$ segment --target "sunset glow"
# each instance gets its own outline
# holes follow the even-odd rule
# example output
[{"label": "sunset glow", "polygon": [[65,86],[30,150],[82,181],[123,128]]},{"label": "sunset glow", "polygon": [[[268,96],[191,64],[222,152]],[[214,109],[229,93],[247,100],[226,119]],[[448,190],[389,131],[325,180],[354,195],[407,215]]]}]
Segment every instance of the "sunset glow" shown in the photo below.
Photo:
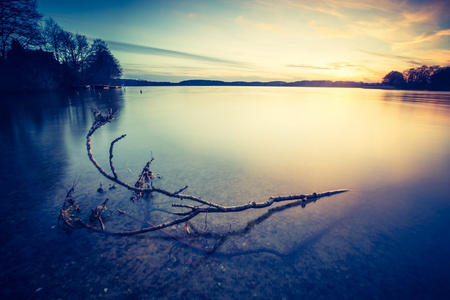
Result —
[{"label": "sunset glow", "polygon": [[124,69],[124,78],[135,78],[159,81],[178,81],[190,79],[209,79],[231,81],[246,81],[349,80],[371,82],[380,82],[382,77],[392,70],[401,71],[423,65],[435,65],[446,66],[450,64],[450,2],[446,0],[423,1],[415,0],[341,0],[281,0],[275,1],[263,0],[241,1],[234,0],[190,1],[68,1],[40,0],[38,9],[47,17],[51,17],[66,30],[105,40]]}]

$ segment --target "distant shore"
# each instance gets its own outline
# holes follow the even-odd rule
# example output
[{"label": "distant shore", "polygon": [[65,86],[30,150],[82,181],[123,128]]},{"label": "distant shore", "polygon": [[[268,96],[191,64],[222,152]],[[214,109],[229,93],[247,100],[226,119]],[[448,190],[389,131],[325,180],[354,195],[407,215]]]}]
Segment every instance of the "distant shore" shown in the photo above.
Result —
[{"label": "distant shore", "polygon": [[230,82],[215,80],[187,80],[176,83],[172,82],[160,82],[135,79],[115,79],[112,85],[131,86],[260,86],[283,87],[334,87],[357,88],[375,88],[394,89],[394,87],[387,86],[380,83],[369,83],[349,81],[339,81],[317,80],[313,81],[309,80],[290,82],[279,81],[261,82],[257,81],[253,82],[237,81]]},{"label": "distant shore", "polygon": [[[257,81],[253,82],[237,81],[230,82],[215,80],[187,80],[176,83],[174,82],[164,82],[152,81],[137,79],[117,79],[113,81],[112,85],[121,86],[232,86],[277,87],[323,87],[346,88],[382,89],[387,90],[412,90],[410,89],[404,89],[381,83],[371,83],[348,81],[308,80],[290,82],[279,81],[261,82]],[[444,89],[439,90],[430,90],[433,91],[449,91]]]},{"label": "distant shore", "polygon": [[112,85],[119,86],[239,86],[272,87],[323,87],[346,88],[382,89],[389,90],[408,90],[441,91],[450,91],[449,89],[441,88],[443,89],[424,89],[400,88],[384,83],[370,83],[350,81],[311,80],[307,80],[291,82],[277,81],[262,82],[256,81],[252,82],[238,81],[229,82],[217,80],[206,80],[202,79],[194,80],[187,80],[176,83],[174,82],[164,82],[152,81],[137,79],[115,79],[112,83]]}]

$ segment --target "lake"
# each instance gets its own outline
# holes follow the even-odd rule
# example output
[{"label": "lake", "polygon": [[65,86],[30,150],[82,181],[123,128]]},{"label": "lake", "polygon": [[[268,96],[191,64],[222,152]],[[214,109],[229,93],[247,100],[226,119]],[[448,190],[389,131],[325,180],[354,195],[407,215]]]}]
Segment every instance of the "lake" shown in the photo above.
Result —
[{"label": "lake", "polygon": [[[1,95],[0,142],[0,205],[1,251],[0,295],[2,299],[409,299],[441,299],[450,297],[450,92],[439,92],[330,88],[224,87],[128,87],[124,90],[87,91],[25,95]],[[128,135],[114,146],[114,163],[121,179],[133,185],[147,161],[154,156],[150,169],[161,176],[153,185],[175,192],[188,184],[184,192],[223,205],[235,205],[265,201],[271,197],[346,189],[350,191],[301,205],[275,204],[271,207],[234,213],[200,215],[189,222],[190,236],[185,224],[169,227],[165,233],[155,232],[127,237],[118,237],[81,229],[68,233],[58,226],[58,216],[68,189],[76,182],[75,199],[81,209],[81,215],[88,220],[90,210],[109,198],[104,220],[107,230],[140,229],[146,226],[115,211],[120,208],[140,219],[147,218],[157,223],[165,220],[161,211],[180,201],[159,195],[135,204],[129,200],[131,193],[121,188],[109,189],[110,184],[88,160],[85,137],[93,121],[91,108],[119,110],[119,116],[94,134],[92,144],[95,157],[107,171],[110,142],[124,133]],[[106,192],[97,193],[101,181]],[[212,254],[201,249],[215,249]]]}]

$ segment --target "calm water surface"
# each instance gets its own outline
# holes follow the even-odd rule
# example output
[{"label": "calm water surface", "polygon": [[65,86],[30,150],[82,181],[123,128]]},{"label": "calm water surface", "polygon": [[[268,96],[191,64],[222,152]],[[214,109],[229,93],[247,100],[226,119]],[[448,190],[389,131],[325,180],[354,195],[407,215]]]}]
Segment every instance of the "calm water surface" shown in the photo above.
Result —
[{"label": "calm water surface", "polygon": [[[0,141],[0,206],[1,250],[0,295],[2,299],[96,299],[101,297],[115,299],[364,299],[437,299],[449,297],[450,241],[450,93],[319,88],[223,87],[145,87],[111,91],[52,94],[1,96]],[[188,237],[183,225],[168,229],[171,233],[197,248],[217,246],[212,256],[159,233],[121,238],[80,230],[68,234],[58,227],[57,220],[67,189],[77,181],[76,198],[85,216],[106,198],[110,200],[104,223],[111,230],[141,228],[141,224],[117,214],[117,207],[142,217],[142,208],[129,202],[130,193],[121,189],[109,190],[101,195],[96,191],[101,181],[105,187],[109,184],[89,162],[85,148],[85,136],[93,120],[91,107],[120,109],[120,117],[94,134],[93,147],[99,162],[107,167],[109,142],[126,132],[127,137],[116,145],[114,159],[120,176],[132,184],[148,159],[153,155],[152,169],[163,177],[154,184],[172,191],[189,184],[188,193],[225,205],[267,200],[270,196],[309,193],[345,188],[351,191],[301,206],[294,206],[275,211],[264,209],[231,214],[201,216],[191,222],[192,230],[198,230],[199,238]],[[143,203],[146,209],[166,207],[175,201],[157,195],[150,203]],[[159,213],[150,213],[155,222],[161,221]]]}]

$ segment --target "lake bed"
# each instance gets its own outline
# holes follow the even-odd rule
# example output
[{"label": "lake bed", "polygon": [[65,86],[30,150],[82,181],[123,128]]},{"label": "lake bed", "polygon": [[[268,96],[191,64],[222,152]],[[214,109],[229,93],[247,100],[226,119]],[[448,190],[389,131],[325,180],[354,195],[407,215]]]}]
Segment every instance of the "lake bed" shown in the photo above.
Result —
[{"label": "lake bed", "polygon": [[[450,265],[450,235],[446,232],[450,224],[450,92],[438,92],[323,88],[228,87],[129,87],[124,90],[92,91],[13,96],[1,101],[5,114],[0,123],[1,178],[0,209],[2,236],[0,291],[3,298],[62,299],[95,299],[102,297],[121,299],[249,299],[355,299],[444,298],[450,295],[447,276]],[[105,224],[106,228],[142,228],[141,224],[117,216],[116,208],[139,214],[140,209],[128,200],[130,192],[120,189],[97,193],[100,182],[106,186],[110,183],[96,171],[86,155],[85,137],[93,120],[91,108],[120,110],[118,118],[95,133],[92,144],[98,162],[107,168],[109,143],[122,134],[128,135],[115,146],[114,161],[121,178],[133,184],[148,159],[155,157],[151,170],[163,177],[154,184],[173,191],[189,185],[185,192],[224,205],[236,205],[267,200],[271,196],[321,192],[338,189],[350,189],[345,193],[272,212],[268,208],[231,214],[201,216],[192,222],[200,237],[188,237],[183,224],[169,230],[185,241],[200,247],[216,247],[215,253],[207,254],[160,233],[128,237],[107,236],[85,230],[76,230],[69,235],[59,228],[57,220],[67,190],[76,181],[76,200],[85,214],[108,198],[110,202]],[[174,200],[156,196],[149,205],[170,205]]]}]

